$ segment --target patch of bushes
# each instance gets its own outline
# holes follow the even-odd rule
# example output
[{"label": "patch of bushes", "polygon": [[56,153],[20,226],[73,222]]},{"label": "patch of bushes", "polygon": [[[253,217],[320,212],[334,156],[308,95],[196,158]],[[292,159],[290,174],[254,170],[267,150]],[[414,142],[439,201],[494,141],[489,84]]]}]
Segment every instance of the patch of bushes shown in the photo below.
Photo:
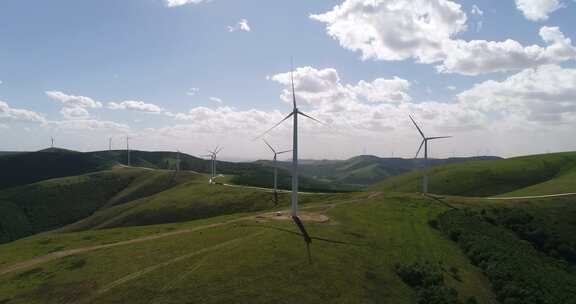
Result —
[{"label": "patch of bushes", "polygon": [[[484,271],[491,283],[494,291],[497,295],[499,302],[507,304],[517,303],[528,304],[576,303],[576,275],[570,272],[565,263],[549,257],[536,249],[528,242],[519,238],[515,233],[504,226],[489,222],[481,213],[459,210],[450,210],[439,218],[440,229],[449,237],[457,242],[472,262]],[[523,215],[513,219],[509,219],[508,223],[517,223],[528,219]]]},{"label": "patch of bushes", "polygon": [[516,208],[498,208],[488,212],[484,212],[484,217],[489,221],[503,226],[515,232],[518,237],[531,243],[536,248],[549,256],[562,259],[573,265],[576,265],[576,244],[562,239],[560,232],[541,218],[537,218],[525,210]]},{"label": "patch of bushes", "polygon": [[417,263],[405,265],[396,265],[395,270],[396,274],[401,278],[404,283],[408,285],[416,291],[417,301],[418,304],[458,304],[462,303],[458,299],[458,294],[456,290],[445,285],[442,266],[428,262],[421,263]]}]

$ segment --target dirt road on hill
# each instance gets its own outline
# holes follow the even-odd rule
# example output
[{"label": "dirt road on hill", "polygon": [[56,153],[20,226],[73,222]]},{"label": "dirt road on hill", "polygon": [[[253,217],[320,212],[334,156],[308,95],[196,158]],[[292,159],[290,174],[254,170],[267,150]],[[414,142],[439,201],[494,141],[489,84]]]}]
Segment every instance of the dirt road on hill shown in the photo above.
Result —
[{"label": "dirt road on hill", "polygon": [[547,198],[559,197],[572,196],[576,196],[576,193],[563,193],[559,194],[542,195],[530,196],[510,197],[491,197],[485,198],[483,199],[494,200],[507,200],[524,199],[528,199]]}]

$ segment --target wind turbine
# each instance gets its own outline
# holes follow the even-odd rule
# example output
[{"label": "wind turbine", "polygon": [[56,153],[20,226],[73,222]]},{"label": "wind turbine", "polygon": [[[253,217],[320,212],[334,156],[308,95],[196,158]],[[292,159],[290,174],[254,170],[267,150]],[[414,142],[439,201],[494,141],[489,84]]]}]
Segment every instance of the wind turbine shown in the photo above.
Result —
[{"label": "wind turbine", "polygon": [[126,138],[126,143],[127,159],[127,166],[130,166],[131,164],[130,155],[130,151],[129,142],[130,138],[128,135]]},{"label": "wind turbine", "polygon": [[277,155],[289,152],[291,152],[291,150],[282,151],[278,152],[265,140],[263,140],[266,145],[270,148],[274,155],[273,159],[274,175],[274,204],[277,205],[278,203],[277,181],[277,165],[276,167],[277,159]]},{"label": "wind turbine", "polygon": [[54,148],[54,145],[55,139],[52,135],[51,140],[51,148]]},{"label": "wind turbine", "polygon": [[292,112],[279,122],[265,132],[257,138],[260,138],[274,129],[288,119],[292,117],[293,119],[293,144],[292,155],[293,153],[292,162],[292,178],[291,201],[291,214],[293,220],[299,228],[308,246],[311,241],[310,237],[306,231],[299,217],[298,202],[298,116],[301,115],[322,124],[322,122],[300,111],[297,106],[296,100],[293,71],[290,72],[293,103],[293,108]]},{"label": "wind turbine", "polygon": [[180,170],[180,153],[179,149],[177,149],[176,158],[176,167],[175,165],[176,172],[179,172]]},{"label": "wind turbine", "polygon": [[207,157],[209,156],[211,159],[211,177],[209,181],[210,184],[214,184],[215,183],[216,175],[216,163],[218,152],[219,154],[222,150],[222,148],[218,146],[212,151],[208,151],[209,153],[209,155],[203,155]]},{"label": "wind turbine", "polygon": [[109,151],[113,150],[112,149],[112,137],[109,137]]},{"label": "wind turbine", "polygon": [[422,192],[425,194],[429,193],[428,192],[428,174],[427,170],[428,163],[427,165],[428,159],[428,142],[432,140],[447,138],[451,138],[453,136],[444,136],[430,137],[426,137],[423,132],[413,119],[412,116],[408,115],[422,137],[423,139],[419,148],[415,156],[415,158],[417,158],[422,148],[423,145],[424,147],[424,162],[423,177]]}]

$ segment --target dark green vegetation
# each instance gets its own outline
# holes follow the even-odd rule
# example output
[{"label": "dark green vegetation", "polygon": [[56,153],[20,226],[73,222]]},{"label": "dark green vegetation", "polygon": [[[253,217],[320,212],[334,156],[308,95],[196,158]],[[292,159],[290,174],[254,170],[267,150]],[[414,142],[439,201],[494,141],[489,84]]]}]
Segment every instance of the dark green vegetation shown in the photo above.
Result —
[{"label": "dark green vegetation", "polygon": [[110,167],[112,163],[93,155],[60,149],[48,149],[42,151],[26,153],[6,153],[0,154],[0,185],[0,189],[27,184],[47,179],[61,177],[78,175],[105,169]]},{"label": "dark green vegetation", "polygon": [[196,178],[196,175],[190,174],[181,175],[175,178],[173,172],[167,171],[150,171],[138,169],[119,169],[83,175],[48,180],[28,185],[11,188],[0,191],[0,243],[7,242],[36,233],[61,227],[70,224],[87,217],[100,209],[123,203],[160,192],[192,178]]},{"label": "dark green vegetation", "polygon": [[[432,167],[429,171],[430,181],[429,188],[432,193],[449,195],[472,196],[489,196],[506,194],[511,196],[528,195],[539,195],[569,192],[576,192],[576,152],[526,156],[500,160],[484,161],[478,161]],[[388,179],[372,187],[373,190],[407,192],[418,192],[421,188],[421,172],[415,171]]]},{"label": "dark green vegetation", "polygon": [[[523,206],[523,204],[511,204],[507,207],[493,206],[488,209],[451,210],[440,217],[438,226],[450,239],[458,243],[473,263],[482,269],[489,279],[500,303],[576,303],[576,268],[573,260],[574,248],[574,238],[573,233],[576,229],[576,221],[564,222],[561,225],[568,229],[572,235],[563,235],[552,226],[546,223],[546,215],[538,208]],[[576,201],[571,199],[567,201],[549,201],[547,208],[555,207],[567,213],[576,214]],[[555,219],[558,225],[560,219]]]},{"label": "dark green vegetation", "polygon": [[[418,159],[388,158],[384,158],[368,155],[363,155],[344,160],[304,160],[301,162],[300,169],[301,174],[317,180],[342,185],[363,187],[374,184],[390,177],[403,174],[422,167],[422,161]],[[440,159],[430,159],[429,161],[432,166],[473,161],[490,160],[499,159],[496,157],[485,157],[471,157]],[[288,170],[292,167],[290,162],[278,162],[279,166]],[[271,161],[258,161],[270,167]]]}]

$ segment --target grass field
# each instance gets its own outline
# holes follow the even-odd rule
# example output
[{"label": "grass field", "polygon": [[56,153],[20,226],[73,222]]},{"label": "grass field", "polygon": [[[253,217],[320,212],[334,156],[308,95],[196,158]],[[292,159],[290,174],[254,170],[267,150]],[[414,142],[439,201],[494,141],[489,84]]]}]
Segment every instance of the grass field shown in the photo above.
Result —
[{"label": "grass field", "polygon": [[[413,303],[416,293],[398,277],[394,270],[397,265],[419,261],[433,263],[442,267],[446,285],[456,290],[462,302],[472,297],[481,303],[494,303],[494,297],[485,278],[477,268],[471,265],[456,245],[428,225],[428,221],[444,211],[446,207],[431,200],[408,196],[386,197],[367,194],[357,194],[351,197],[308,204],[308,212],[323,213],[330,217],[329,223],[306,223],[314,238],[312,246],[312,265],[308,264],[304,243],[291,222],[253,217],[247,218],[245,214],[176,224],[68,233],[48,233],[0,246],[0,253],[17,252],[28,259],[46,252],[27,253],[28,250],[37,250],[33,243],[62,243],[66,245],[62,250],[87,246],[87,238],[94,240],[89,245],[110,243],[167,232],[174,233],[161,238],[82,252],[32,265],[1,275],[0,293],[6,303],[58,303],[67,302],[119,303],[126,302],[151,303],[177,303],[200,300],[204,303],[241,302],[261,303],[276,302],[286,303],[359,302],[379,303],[389,301],[396,303]],[[2,259],[0,269],[5,269],[18,262]],[[123,231],[122,236],[115,235]]]},{"label": "grass field", "polygon": [[[486,196],[501,195],[506,193],[535,195],[552,194],[560,192],[574,192],[576,188],[576,181],[574,177],[576,173],[576,152],[566,152],[553,154],[537,155],[490,161],[472,162],[431,167],[429,171],[429,192],[439,194],[469,196]],[[413,172],[388,179],[374,186],[371,190],[407,192],[421,192],[421,178],[422,174],[419,170]]]}]

